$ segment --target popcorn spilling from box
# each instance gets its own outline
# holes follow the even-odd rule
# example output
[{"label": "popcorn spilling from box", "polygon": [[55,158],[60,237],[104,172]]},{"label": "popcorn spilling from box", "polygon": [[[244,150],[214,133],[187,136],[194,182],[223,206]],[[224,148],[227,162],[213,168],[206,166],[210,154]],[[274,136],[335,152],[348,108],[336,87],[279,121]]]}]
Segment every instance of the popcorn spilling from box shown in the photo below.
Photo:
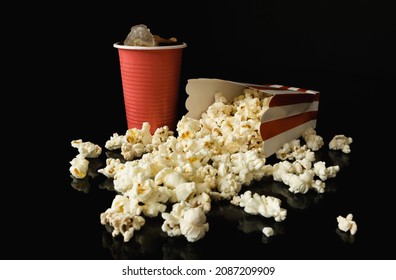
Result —
[{"label": "popcorn spilling from box", "polygon": [[[279,198],[257,194],[247,190],[241,193],[242,187],[247,187],[253,182],[268,176],[287,185],[291,193],[305,193],[312,190],[322,193],[325,189],[325,181],[336,176],[340,166],[326,166],[325,162],[315,160],[315,151],[319,150],[324,144],[323,138],[316,134],[315,128],[319,97],[319,92],[280,86],[268,85],[262,86],[232,82],[215,79],[193,79],[188,82],[186,89],[189,96],[185,104],[189,112],[178,122],[176,130],[177,136],[166,127],[158,128],[152,136],[149,123],[143,123],[141,129],[134,128],[128,129],[124,135],[114,133],[105,144],[105,149],[119,151],[124,160],[107,158],[105,167],[97,171],[112,180],[116,194],[111,207],[100,215],[101,224],[111,224],[113,236],[122,235],[125,242],[129,241],[145,224],[145,217],[163,217],[163,223],[161,229],[170,236],[183,236],[190,242],[201,240],[210,229],[206,217],[215,201],[226,200],[250,214],[272,218],[277,222],[285,221],[288,211],[280,206],[282,202]],[[79,149],[79,153],[71,163],[70,171],[74,177],[81,178],[84,172],[75,170],[86,169],[85,156],[97,156],[102,150],[95,144],[79,140],[72,141],[72,146]],[[267,164],[265,159],[274,154],[280,161],[273,165]],[[262,230],[265,235],[272,235],[268,228]],[[347,138],[349,144],[353,141]]]},{"label": "popcorn spilling from box", "polygon": [[240,116],[236,115],[241,121],[246,121],[252,119],[252,113],[259,119],[259,125],[258,130],[263,142],[263,153],[267,157],[276,152],[283,144],[300,137],[305,130],[310,127],[315,129],[319,102],[319,92],[316,91],[278,85],[260,85],[235,82],[217,79],[189,79],[186,90],[189,96],[186,102],[186,107],[188,111],[187,116],[197,119],[200,118],[202,113],[213,103],[216,92],[222,92],[225,99],[230,100],[241,94],[245,88],[249,88],[254,89],[262,95],[267,97],[260,111],[254,112],[250,110],[259,104],[246,104],[247,108],[240,108]]}]

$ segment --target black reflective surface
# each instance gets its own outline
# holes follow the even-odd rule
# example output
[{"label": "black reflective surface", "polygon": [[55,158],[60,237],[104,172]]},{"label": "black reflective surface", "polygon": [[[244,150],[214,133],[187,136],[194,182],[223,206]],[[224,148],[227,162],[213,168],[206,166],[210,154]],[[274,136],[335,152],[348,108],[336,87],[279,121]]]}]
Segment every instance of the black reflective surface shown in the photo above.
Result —
[{"label": "black reflective surface", "polygon": [[[148,13],[135,13],[132,18],[129,7],[100,6],[93,12],[80,7],[71,10],[74,25],[63,24],[58,27],[67,39],[37,52],[36,57],[43,66],[32,83],[14,85],[17,92],[23,91],[26,97],[21,104],[18,95],[9,94],[15,101],[2,104],[19,104],[10,110],[21,113],[4,117],[5,143],[2,196],[1,259],[386,259],[395,259],[395,243],[391,227],[394,218],[393,199],[393,164],[385,163],[393,158],[393,103],[388,101],[395,94],[393,72],[387,65],[394,65],[394,44],[391,39],[394,32],[390,27],[390,9],[379,17],[363,3],[357,14],[355,6],[341,4],[344,10],[339,10],[337,4],[325,3],[312,14],[303,7],[283,7],[273,1],[232,1],[225,5],[215,4],[210,1],[198,1],[193,12],[189,7],[179,12],[180,5],[166,3]],[[184,52],[180,88],[179,116],[184,115],[185,86],[189,78],[208,77],[255,83],[273,83],[321,91],[317,127],[317,132],[328,143],[335,134],[344,134],[353,138],[350,155],[328,150],[326,146],[317,153],[317,158],[325,160],[327,165],[339,164],[340,170],[336,177],[326,180],[326,193],[291,194],[285,185],[267,178],[249,187],[258,193],[280,197],[288,217],[281,223],[263,217],[250,215],[226,202],[214,203],[208,217],[210,228],[203,240],[190,244],[182,237],[168,237],[160,229],[162,218],[146,219],[146,223],[127,244],[120,237],[112,237],[108,229],[100,223],[100,214],[109,207],[115,194],[111,181],[95,171],[105,164],[106,153],[90,163],[90,176],[82,180],[74,180],[69,173],[70,162],[78,151],[69,144],[76,138],[103,146],[113,133],[125,134],[126,126],[117,51],[112,46],[114,42],[122,40],[132,24],[146,23],[154,33],[181,38],[188,45]],[[352,212],[359,231],[353,236],[338,230],[336,218]],[[89,31],[96,40],[96,49],[82,47],[81,42],[86,40]],[[277,234],[267,239],[260,231],[263,226],[273,226]],[[241,29],[241,15],[249,15],[251,29]],[[257,39],[255,43],[249,44],[253,34]],[[70,18],[64,20],[54,16],[60,22],[70,22]],[[313,14],[316,22],[309,20]],[[62,51],[54,48],[61,45]],[[119,15],[109,18],[108,14]]]},{"label": "black reflective surface", "polygon": [[[51,259],[367,259],[388,258],[392,255],[387,249],[393,239],[389,239],[390,232],[386,229],[388,212],[383,193],[384,186],[380,186],[372,156],[368,157],[367,150],[368,139],[356,122],[360,117],[350,111],[355,105],[355,100],[341,102],[326,98],[332,91],[323,87],[316,132],[324,138],[326,145],[316,152],[316,160],[324,160],[327,166],[339,164],[340,170],[336,177],[327,180],[324,194],[311,190],[305,194],[292,194],[287,186],[268,177],[245,188],[263,194],[278,197],[282,200],[281,207],[287,209],[287,218],[281,222],[276,222],[271,218],[249,215],[241,208],[231,205],[226,201],[214,203],[208,216],[209,230],[204,238],[192,244],[183,237],[169,237],[161,231],[162,217],[146,218],[146,223],[140,231],[136,231],[134,237],[126,244],[120,236],[112,237],[110,229],[100,223],[100,214],[110,207],[115,194],[112,181],[96,171],[104,166],[106,157],[118,157],[117,152],[104,151],[99,158],[90,160],[90,175],[84,179],[73,179],[69,173],[70,161],[78,152],[70,144],[71,140],[80,138],[104,146],[105,141],[115,132],[123,134],[124,130],[112,130],[113,122],[94,123],[96,116],[102,111],[111,111],[113,120],[123,124],[125,117],[120,104],[110,103],[103,107],[85,108],[80,111],[81,120],[86,122],[86,130],[82,131],[75,129],[81,125],[70,126],[71,132],[65,131],[59,133],[60,137],[53,141],[59,145],[55,150],[37,152],[37,167],[33,160],[28,164],[43,176],[30,176],[24,192],[15,191],[14,198],[18,202],[18,194],[25,198],[15,205],[14,227],[7,234],[12,242],[6,252],[6,258]],[[335,134],[344,134],[353,138],[350,154],[328,150],[327,144]],[[358,226],[358,232],[353,236],[337,229],[337,215],[345,216],[351,212]],[[260,230],[265,226],[272,226],[277,234],[268,238]],[[266,162],[274,164],[278,160],[271,156]],[[25,207],[23,213],[19,207]],[[355,83],[351,88],[360,85]]]}]

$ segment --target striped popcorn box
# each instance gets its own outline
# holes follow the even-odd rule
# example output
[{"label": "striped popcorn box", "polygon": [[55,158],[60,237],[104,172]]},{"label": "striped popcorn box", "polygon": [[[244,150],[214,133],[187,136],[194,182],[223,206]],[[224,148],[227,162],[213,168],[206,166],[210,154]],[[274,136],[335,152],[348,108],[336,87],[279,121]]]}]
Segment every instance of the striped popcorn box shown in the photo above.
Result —
[{"label": "striped popcorn box", "polygon": [[207,78],[200,78],[198,79],[189,79],[186,87],[186,91],[188,95],[186,102],[186,107],[189,112],[185,115],[199,120],[201,116],[214,101],[214,96],[216,92],[222,92],[223,96],[228,100],[242,94],[245,88],[253,88],[258,89],[272,95],[268,108],[261,117],[260,133],[264,143],[264,153],[266,157],[273,155],[283,144],[300,137],[305,130],[310,127],[315,128],[319,103],[319,92],[317,91],[280,85],[268,84],[262,85]]}]

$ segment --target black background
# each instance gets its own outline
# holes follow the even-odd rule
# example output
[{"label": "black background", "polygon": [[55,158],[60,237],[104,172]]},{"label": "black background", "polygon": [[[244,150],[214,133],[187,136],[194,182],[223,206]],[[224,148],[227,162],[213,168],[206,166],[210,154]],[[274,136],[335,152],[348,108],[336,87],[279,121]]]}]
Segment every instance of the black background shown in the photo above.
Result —
[{"label": "black background", "polygon": [[[11,74],[19,77],[8,97],[13,114],[4,117],[6,168],[3,194],[2,259],[287,259],[393,259],[395,245],[389,228],[394,211],[386,200],[394,187],[391,163],[387,170],[384,158],[392,159],[394,151],[391,137],[393,112],[389,101],[394,93],[395,11],[380,2],[352,1],[247,1],[177,1],[100,3],[89,6],[59,4],[45,7],[48,11],[36,27],[36,19],[25,39],[35,46],[30,49],[21,48],[15,58],[26,66],[22,74],[13,68]],[[327,142],[336,134],[346,134],[354,139],[351,155],[328,152],[326,148],[317,155],[331,163],[340,163],[340,174],[328,183],[325,194],[289,195],[281,185],[266,181],[255,184],[253,188],[262,193],[274,191],[284,201],[289,213],[279,230],[280,234],[266,240],[259,229],[265,224],[274,224],[270,219],[244,215],[242,210],[223,205],[216,205],[209,219],[210,229],[205,238],[197,243],[189,243],[182,238],[170,238],[160,233],[160,220],[152,220],[126,245],[118,238],[113,238],[100,223],[99,215],[110,206],[114,193],[102,187],[103,175],[88,179],[89,185],[80,189],[73,187],[69,172],[69,162],[76,154],[76,149],[71,147],[70,140],[81,139],[102,145],[115,132],[123,134],[126,128],[118,55],[113,43],[123,40],[133,25],[145,23],[153,33],[166,37],[176,37],[188,44],[183,56],[180,90],[179,116],[184,115],[185,87],[189,78],[218,78],[251,83],[273,83],[321,91],[317,131]],[[359,228],[355,237],[337,232],[336,216],[352,212]]]}]

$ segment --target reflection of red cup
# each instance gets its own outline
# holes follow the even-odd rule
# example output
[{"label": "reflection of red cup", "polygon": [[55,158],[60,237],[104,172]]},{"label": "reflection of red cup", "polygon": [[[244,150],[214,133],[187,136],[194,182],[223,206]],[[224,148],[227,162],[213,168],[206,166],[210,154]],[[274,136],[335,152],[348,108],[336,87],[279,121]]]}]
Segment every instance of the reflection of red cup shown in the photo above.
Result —
[{"label": "reflection of red cup", "polygon": [[158,127],[168,126],[170,130],[175,131],[177,120],[177,108],[180,85],[180,75],[182,56],[182,50],[187,46],[185,43],[177,45],[147,47],[137,46],[127,46],[120,43],[115,43],[114,47],[118,49],[125,107],[128,129],[133,128],[141,128],[143,122],[148,122],[151,128],[150,131],[153,134]]}]

